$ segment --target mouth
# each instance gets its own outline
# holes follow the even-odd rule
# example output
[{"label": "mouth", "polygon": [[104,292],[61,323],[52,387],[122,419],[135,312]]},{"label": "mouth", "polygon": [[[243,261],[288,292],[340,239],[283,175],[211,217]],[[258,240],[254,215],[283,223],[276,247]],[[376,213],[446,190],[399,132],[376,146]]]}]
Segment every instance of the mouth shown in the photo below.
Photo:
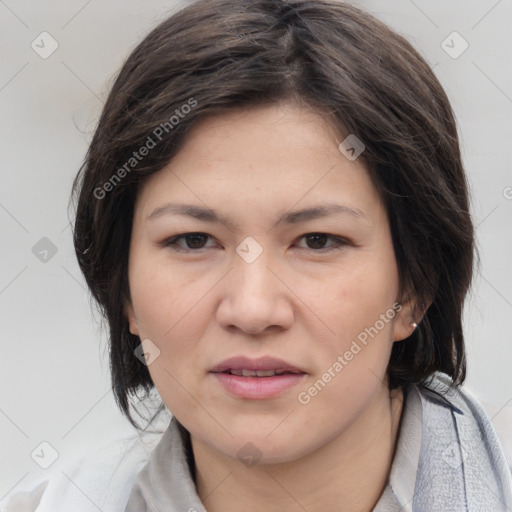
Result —
[{"label": "mouth", "polygon": [[[221,362],[211,369],[210,371],[214,373],[229,372],[235,375],[251,377],[257,376],[266,377],[276,374],[278,375],[286,373],[306,373],[304,369],[278,358],[265,356],[256,359],[252,359],[245,356],[236,356],[227,359]],[[267,372],[274,372],[271,375]]]},{"label": "mouth", "polygon": [[223,372],[213,372],[216,373],[222,373],[234,375],[244,377],[271,377],[280,375],[291,374],[304,374],[299,370],[294,370],[296,371],[282,369],[268,370],[260,370],[238,369],[231,369]]},{"label": "mouth", "polygon": [[273,398],[282,394],[303,380],[308,375],[303,369],[279,359],[268,357],[257,359],[250,359],[243,356],[239,356],[224,361],[213,368],[210,372],[228,393],[239,398],[260,400]]}]

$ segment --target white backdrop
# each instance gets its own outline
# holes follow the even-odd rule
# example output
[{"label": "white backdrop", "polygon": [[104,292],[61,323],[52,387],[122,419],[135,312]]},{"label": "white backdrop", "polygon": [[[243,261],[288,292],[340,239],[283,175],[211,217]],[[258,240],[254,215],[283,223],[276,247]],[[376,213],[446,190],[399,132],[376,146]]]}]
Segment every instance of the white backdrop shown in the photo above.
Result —
[{"label": "white backdrop", "polygon": [[[72,180],[83,158],[109,84],[129,52],[156,23],[186,2],[155,0],[71,0],[0,0],[0,174],[0,224],[2,232],[0,286],[1,349],[0,372],[0,501],[46,471],[55,470],[73,458],[77,451],[133,432],[118,411],[112,398],[105,338],[91,313],[88,295],[73,252],[67,209]],[[510,267],[512,248],[512,141],[512,0],[394,0],[354,0],[407,37],[431,64],[450,97],[459,123],[464,157],[472,189],[472,204],[482,262],[466,310],[465,333],[467,338],[469,375],[466,386],[484,401],[495,423],[510,429],[504,406],[512,404],[512,339],[507,320],[512,317],[512,274]],[[39,466],[50,464],[57,453],[57,460],[46,470]]]}]

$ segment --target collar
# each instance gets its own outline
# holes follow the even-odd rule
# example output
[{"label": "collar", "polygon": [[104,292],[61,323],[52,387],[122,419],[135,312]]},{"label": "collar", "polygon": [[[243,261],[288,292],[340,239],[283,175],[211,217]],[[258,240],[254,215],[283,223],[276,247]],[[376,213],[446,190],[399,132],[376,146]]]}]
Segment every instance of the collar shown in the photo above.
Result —
[{"label": "collar", "polygon": [[422,427],[423,415],[421,399],[418,389],[415,385],[409,385],[404,391],[404,402],[394,459],[387,485],[373,512],[412,512],[412,508],[416,484],[417,472],[421,448]]}]

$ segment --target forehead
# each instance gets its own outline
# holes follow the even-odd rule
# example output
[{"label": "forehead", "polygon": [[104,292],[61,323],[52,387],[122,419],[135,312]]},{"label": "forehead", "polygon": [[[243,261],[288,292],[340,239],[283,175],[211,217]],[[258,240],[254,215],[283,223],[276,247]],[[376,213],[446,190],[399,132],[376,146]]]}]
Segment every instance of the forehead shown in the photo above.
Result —
[{"label": "forehead", "polygon": [[194,125],[181,149],[168,165],[148,178],[141,189],[137,200],[138,206],[146,217],[155,209],[175,200],[208,207],[233,209],[239,207],[241,212],[249,213],[253,207],[256,212],[264,203],[264,208],[282,211],[296,205],[303,208],[329,202],[342,202],[349,208],[375,214],[381,207],[378,193],[361,158],[351,161],[339,149],[341,138],[324,116],[311,110],[287,103],[228,112],[206,118]]}]

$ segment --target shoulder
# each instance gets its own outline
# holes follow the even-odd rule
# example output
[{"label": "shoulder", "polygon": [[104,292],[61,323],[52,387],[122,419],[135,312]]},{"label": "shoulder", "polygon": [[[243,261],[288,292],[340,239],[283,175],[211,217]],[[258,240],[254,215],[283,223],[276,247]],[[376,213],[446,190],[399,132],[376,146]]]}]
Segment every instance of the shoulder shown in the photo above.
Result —
[{"label": "shoulder", "polygon": [[479,438],[489,450],[502,453],[509,469],[512,474],[512,405],[512,401],[500,408],[480,400],[473,391],[465,387],[454,386],[451,380],[446,374],[436,373],[426,385],[418,389],[423,401],[438,407],[451,408],[461,436],[471,436]]},{"label": "shoulder", "polygon": [[135,478],[148,459],[163,433],[150,433],[142,435],[136,434],[100,446],[94,450],[81,452],[73,462],[57,468],[44,476],[30,482],[29,487],[8,496],[0,505],[0,512],[58,512],[62,511],[85,512],[102,510],[123,511]]}]

